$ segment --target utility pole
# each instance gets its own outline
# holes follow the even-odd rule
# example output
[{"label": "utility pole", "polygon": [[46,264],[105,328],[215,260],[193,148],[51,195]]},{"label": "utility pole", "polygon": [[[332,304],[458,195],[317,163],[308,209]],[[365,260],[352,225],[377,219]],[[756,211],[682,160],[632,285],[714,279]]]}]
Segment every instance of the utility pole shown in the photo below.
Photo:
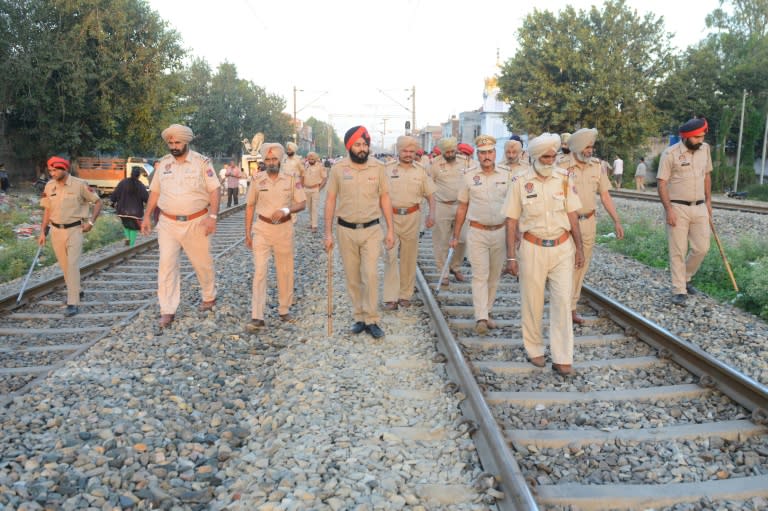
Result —
[{"label": "utility pole", "polygon": [[765,174],[766,168],[766,147],[768,140],[768,112],[766,115],[766,127],[765,127],[763,144],[762,153],[762,163],[760,179],[760,184],[762,185]]},{"label": "utility pole", "polygon": [[411,95],[412,103],[411,109],[412,117],[412,125],[411,123],[412,129],[412,133],[416,131],[416,89],[414,84],[412,87],[412,97]]},{"label": "utility pole", "polygon": [[386,126],[387,118],[383,118],[383,129],[381,133],[382,134],[382,138],[381,143],[382,153],[386,152],[385,147]]},{"label": "utility pole", "polygon": [[740,162],[742,141],[744,118],[745,107],[745,103],[747,91],[744,88],[743,92],[743,96],[741,112],[740,130],[739,132],[737,152],[736,167],[734,182],[733,191],[734,192],[738,191],[738,185]]},{"label": "utility pole", "polygon": [[327,154],[328,158],[332,158],[332,129],[330,124],[328,124],[327,127],[327,139],[328,137],[327,146]]},{"label": "utility pole", "polygon": [[293,86],[293,139],[294,143],[298,143],[297,130],[297,91],[303,91],[295,86]]}]

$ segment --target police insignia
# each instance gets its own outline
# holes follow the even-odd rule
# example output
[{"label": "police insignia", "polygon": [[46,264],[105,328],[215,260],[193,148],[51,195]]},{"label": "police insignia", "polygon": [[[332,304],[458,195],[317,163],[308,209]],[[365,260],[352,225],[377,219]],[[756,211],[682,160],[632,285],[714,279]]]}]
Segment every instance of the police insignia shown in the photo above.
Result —
[{"label": "police insignia", "polygon": [[165,170],[167,171],[171,169],[171,164],[169,163],[165,165]]},{"label": "police insignia", "polygon": [[397,176],[398,174],[398,168],[396,167],[395,166],[392,170],[392,176]]},{"label": "police insignia", "polygon": [[296,189],[301,189],[302,187],[302,183],[298,181],[297,181],[295,185]]},{"label": "police insignia", "polygon": [[209,177],[213,177],[214,175],[214,173],[212,169],[210,167],[207,171],[207,176]]},{"label": "police insignia", "polygon": [[481,183],[480,177],[476,175],[476,176],[473,177],[474,184],[476,185],[480,185]]},{"label": "police insignia", "polygon": [[572,190],[574,194],[578,194],[577,189],[575,185],[573,185],[572,188]]},{"label": "police insignia", "polygon": [[525,185],[525,189],[526,193],[530,194],[531,193],[534,191],[534,183],[531,182],[527,182]]}]

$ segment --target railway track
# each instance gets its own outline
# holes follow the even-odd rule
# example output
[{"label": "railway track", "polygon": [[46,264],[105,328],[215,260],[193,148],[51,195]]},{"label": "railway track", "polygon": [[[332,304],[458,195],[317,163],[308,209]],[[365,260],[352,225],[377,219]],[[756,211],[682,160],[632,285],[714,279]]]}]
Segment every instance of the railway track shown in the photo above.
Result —
[{"label": "railway track", "polygon": [[[79,314],[70,318],[63,317],[66,295],[63,276],[53,278],[34,285],[27,289],[21,303],[16,304],[17,294],[0,298],[0,403],[5,403],[69,360],[78,356],[113,330],[126,324],[142,311],[156,303],[158,254],[157,239],[153,238],[115,253],[101,260],[81,267],[82,288],[84,292]],[[243,241],[244,204],[221,212],[212,244],[213,257],[220,257]],[[182,278],[187,279],[195,275],[187,258],[182,256]],[[187,314],[199,314],[195,311],[180,311]]]},{"label": "railway track", "polygon": [[[762,214],[768,214],[768,203],[757,201],[742,200],[736,199],[720,198],[717,196],[713,196],[712,203],[712,207],[716,209],[724,209],[734,211]],[[614,189],[609,192],[613,197],[654,202],[659,202],[659,197],[655,191],[645,192],[624,189],[616,190]]]},{"label": "railway track", "polygon": [[448,375],[466,398],[461,405],[490,481],[497,483],[505,497],[497,501],[499,509],[697,509],[701,502],[720,503],[713,508],[741,509],[738,504],[757,497],[768,498],[768,389],[703,352],[693,344],[680,339],[586,285],[583,293],[585,324],[575,329],[575,377],[563,378],[547,368],[539,369],[527,363],[521,336],[518,283],[511,276],[503,276],[494,310],[499,328],[482,337],[475,336],[470,282],[452,283],[435,297],[434,290],[439,278],[428,235],[421,242],[417,283],[436,330],[439,349],[446,359]]}]

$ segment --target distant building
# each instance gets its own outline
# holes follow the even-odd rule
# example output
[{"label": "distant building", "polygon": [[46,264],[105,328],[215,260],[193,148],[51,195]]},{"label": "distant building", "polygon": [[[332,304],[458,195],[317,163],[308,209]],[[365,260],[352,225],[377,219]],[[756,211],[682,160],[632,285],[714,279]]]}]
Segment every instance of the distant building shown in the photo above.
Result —
[{"label": "distant building", "polygon": [[426,152],[430,152],[442,136],[443,130],[442,126],[426,126],[420,130],[416,137],[419,141],[421,148]]}]

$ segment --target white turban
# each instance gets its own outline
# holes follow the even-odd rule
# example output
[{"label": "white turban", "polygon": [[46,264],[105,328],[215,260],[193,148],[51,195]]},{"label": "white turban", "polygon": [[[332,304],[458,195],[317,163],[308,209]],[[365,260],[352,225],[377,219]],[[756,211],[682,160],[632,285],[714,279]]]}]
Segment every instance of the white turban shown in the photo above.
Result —
[{"label": "white turban", "polygon": [[190,128],[186,126],[178,124],[173,124],[161,132],[161,136],[163,140],[167,142],[170,137],[173,137],[182,142],[186,144],[190,142],[194,138],[194,134]]},{"label": "white turban", "polygon": [[456,137],[443,137],[438,143],[440,150],[444,152],[448,151],[452,151],[456,150],[458,143]]},{"label": "white turban", "polygon": [[281,161],[285,153],[284,147],[278,143],[266,143],[261,146],[260,152],[263,156],[265,158],[273,154]]},{"label": "white turban", "polygon": [[418,148],[418,142],[416,138],[409,136],[401,136],[397,138],[396,146],[398,151],[399,151],[405,148],[413,146],[414,148]]},{"label": "white turban", "polygon": [[528,150],[533,160],[536,161],[544,154],[550,150],[556,151],[561,147],[560,135],[548,133],[544,133],[528,142]]},{"label": "white turban", "polygon": [[287,149],[295,153],[298,151],[298,145],[293,142],[287,142],[286,145]]},{"label": "white turban", "polygon": [[571,135],[571,136],[568,140],[568,145],[572,152],[580,154],[588,145],[594,145],[599,130],[592,128],[582,128]]}]

